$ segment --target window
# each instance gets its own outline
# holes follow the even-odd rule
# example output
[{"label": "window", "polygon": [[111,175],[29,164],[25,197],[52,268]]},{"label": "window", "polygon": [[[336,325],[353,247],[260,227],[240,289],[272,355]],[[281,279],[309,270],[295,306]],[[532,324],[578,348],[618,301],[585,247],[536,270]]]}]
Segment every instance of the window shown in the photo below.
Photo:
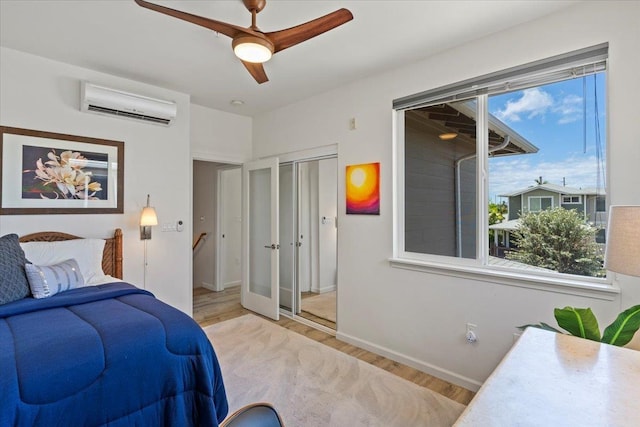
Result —
[{"label": "window", "polygon": [[565,204],[578,204],[582,203],[582,201],[581,196],[563,196],[562,199],[562,203]]},{"label": "window", "polygon": [[[599,196],[598,203],[583,203],[582,195],[570,195],[593,188],[593,194],[606,194],[604,140],[606,59],[608,48],[606,44],[577,51],[441,88],[395,100],[396,122],[396,178],[397,202],[395,258],[434,262],[440,265],[466,265],[546,276],[565,274],[600,277],[604,274],[601,249],[596,246],[596,229],[591,230],[588,220],[599,209],[605,209],[606,196]],[[531,242],[552,238],[554,218],[568,213],[578,231],[593,232],[584,248],[574,251],[575,259],[564,263],[546,261],[526,251],[536,251]],[[524,233],[531,228],[527,215],[544,215],[537,218],[546,224],[539,240]],[[588,259],[589,268],[579,269],[574,261]],[[552,240],[570,243],[562,236]]]},{"label": "window", "polygon": [[529,212],[539,212],[543,210],[548,209],[553,207],[553,198],[546,196],[532,196],[528,198],[529,206],[528,208]]}]

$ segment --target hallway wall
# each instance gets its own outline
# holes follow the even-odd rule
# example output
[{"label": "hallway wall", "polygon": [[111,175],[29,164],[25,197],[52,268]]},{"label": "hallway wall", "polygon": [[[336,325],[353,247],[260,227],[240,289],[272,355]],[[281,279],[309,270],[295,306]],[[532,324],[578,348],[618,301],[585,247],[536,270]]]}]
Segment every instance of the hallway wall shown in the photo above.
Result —
[{"label": "hallway wall", "polygon": [[203,231],[208,234],[193,251],[193,287],[203,287],[213,290],[215,289],[215,272],[216,244],[215,240],[217,215],[216,211],[217,171],[219,164],[211,162],[193,161],[193,243]]}]

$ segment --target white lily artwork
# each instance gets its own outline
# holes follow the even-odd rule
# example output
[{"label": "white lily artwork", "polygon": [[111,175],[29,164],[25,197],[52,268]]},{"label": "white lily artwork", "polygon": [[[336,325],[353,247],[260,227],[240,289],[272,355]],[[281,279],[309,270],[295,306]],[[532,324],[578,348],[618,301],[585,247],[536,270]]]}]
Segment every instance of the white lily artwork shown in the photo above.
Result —
[{"label": "white lily artwork", "polygon": [[[100,200],[100,194],[102,187],[100,182],[93,180],[93,171],[84,169],[91,166],[95,168],[100,162],[89,160],[82,153],[68,150],[61,152],[59,156],[53,148],[47,154],[47,161],[43,161],[41,157],[36,160],[36,170],[24,170],[25,173],[35,172],[34,179],[42,182],[42,187],[45,191],[36,191],[42,199],[56,198],[75,199]],[[25,149],[36,148],[25,146]],[[32,193],[34,188],[30,188]]]}]

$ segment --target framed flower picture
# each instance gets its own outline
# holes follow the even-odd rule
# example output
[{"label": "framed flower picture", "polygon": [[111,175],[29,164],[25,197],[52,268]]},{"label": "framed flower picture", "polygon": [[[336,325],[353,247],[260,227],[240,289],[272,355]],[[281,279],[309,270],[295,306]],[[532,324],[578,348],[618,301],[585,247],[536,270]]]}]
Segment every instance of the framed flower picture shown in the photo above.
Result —
[{"label": "framed flower picture", "polygon": [[0,186],[2,193],[0,204],[0,214],[5,215],[46,214],[94,214],[123,213],[124,165],[124,142],[25,129],[0,126]]}]

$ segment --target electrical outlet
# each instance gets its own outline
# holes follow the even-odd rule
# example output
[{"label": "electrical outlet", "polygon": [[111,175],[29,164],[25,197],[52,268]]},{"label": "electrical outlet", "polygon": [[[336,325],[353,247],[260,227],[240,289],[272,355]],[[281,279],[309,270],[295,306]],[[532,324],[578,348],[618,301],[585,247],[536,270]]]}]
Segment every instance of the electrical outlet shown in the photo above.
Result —
[{"label": "electrical outlet", "polygon": [[476,334],[475,330],[478,326],[476,324],[468,323],[466,325],[466,332],[465,337],[467,342],[471,344],[476,343],[478,340],[477,334]]}]

